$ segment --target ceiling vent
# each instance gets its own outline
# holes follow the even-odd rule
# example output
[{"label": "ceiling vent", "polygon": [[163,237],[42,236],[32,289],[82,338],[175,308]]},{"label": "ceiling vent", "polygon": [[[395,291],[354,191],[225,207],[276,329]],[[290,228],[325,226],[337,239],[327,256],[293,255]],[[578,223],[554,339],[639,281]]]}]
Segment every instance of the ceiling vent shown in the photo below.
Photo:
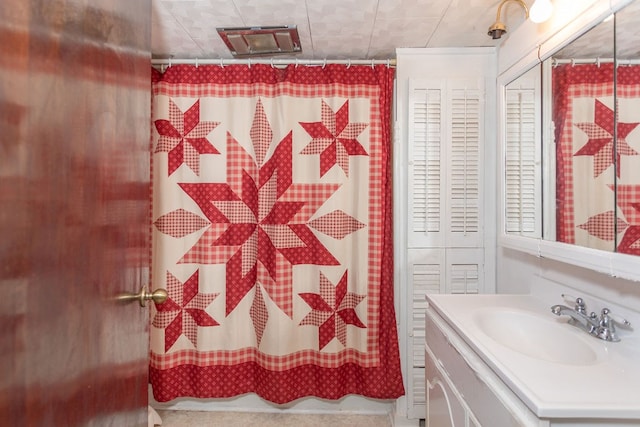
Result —
[{"label": "ceiling vent", "polygon": [[218,33],[229,49],[234,57],[240,57],[281,54],[296,54],[302,52],[298,33],[297,26],[268,26],[266,27],[246,27],[224,28],[217,28]]}]

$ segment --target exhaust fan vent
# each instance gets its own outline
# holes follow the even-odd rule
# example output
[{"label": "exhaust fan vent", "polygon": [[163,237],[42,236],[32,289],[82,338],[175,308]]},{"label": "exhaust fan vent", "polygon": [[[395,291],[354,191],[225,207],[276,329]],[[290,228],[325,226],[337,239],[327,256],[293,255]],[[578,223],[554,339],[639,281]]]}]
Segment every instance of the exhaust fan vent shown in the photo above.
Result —
[{"label": "exhaust fan vent", "polygon": [[244,57],[254,55],[295,54],[302,52],[298,33],[297,26],[269,26],[267,27],[246,27],[224,28],[217,28],[218,33],[231,52],[234,57]]}]

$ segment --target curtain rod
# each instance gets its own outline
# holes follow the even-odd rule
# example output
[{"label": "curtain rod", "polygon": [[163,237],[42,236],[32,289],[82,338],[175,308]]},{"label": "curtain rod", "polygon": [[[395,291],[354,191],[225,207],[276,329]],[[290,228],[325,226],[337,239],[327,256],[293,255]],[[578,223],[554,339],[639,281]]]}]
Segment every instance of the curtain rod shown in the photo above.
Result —
[{"label": "curtain rod", "polygon": [[275,66],[297,65],[314,66],[323,66],[329,64],[360,65],[368,65],[373,66],[377,64],[387,65],[389,67],[396,67],[396,59],[392,59],[378,60],[374,59],[370,60],[346,59],[324,59],[320,60],[310,59],[295,59],[291,58],[287,59],[266,58],[244,59],[233,58],[233,59],[222,58],[216,59],[178,59],[170,58],[168,59],[151,59],[152,66],[167,67],[180,64],[195,65],[217,65],[222,66],[236,64],[250,65],[255,64],[265,64]]},{"label": "curtain rod", "polygon": [[[613,58],[582,58],[560,59],[553,58],[552,63],[554,66],[560,64],[570,64],[574,65],[581,64],[592,64],[611,63],[615,62]],[[616,62],[618,66],[625,65],[636,65],[640,64],[640,60],[630,59],[617,59]]]}]

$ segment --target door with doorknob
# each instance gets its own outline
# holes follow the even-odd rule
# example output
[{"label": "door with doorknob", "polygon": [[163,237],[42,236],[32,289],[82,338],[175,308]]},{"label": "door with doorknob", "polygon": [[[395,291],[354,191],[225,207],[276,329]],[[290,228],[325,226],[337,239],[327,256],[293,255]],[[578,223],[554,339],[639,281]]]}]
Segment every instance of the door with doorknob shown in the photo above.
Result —
[{"label": "door with doorknob", "polygon": [[4,44],[0,65],[0,305],[0,424],[15,426],[147,426],[149,309],[134,303],[123,305],[117,296],[149,287],[149,186],[150,44],[151,0],[109,0],[98,2],[73,2],[65,0],[1,0],[0,11],[0,31]]}]

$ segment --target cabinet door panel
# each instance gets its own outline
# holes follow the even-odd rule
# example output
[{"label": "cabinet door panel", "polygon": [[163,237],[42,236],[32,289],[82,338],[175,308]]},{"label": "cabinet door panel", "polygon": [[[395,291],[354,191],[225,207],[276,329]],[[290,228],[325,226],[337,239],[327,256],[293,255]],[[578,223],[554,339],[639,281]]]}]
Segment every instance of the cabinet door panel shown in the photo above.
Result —
[{"label": "cabinet door panel", "polygon": [[477,424],[488,426],[503,426],[508,427],[522,426],[523,424],[513,412],[503,401],[504,395],[500,391],[500,397],[488,386],[486,374],[480,374],[480,363],[470,348],[459,346],[455,342],[459,339],[454,339],[456,333],[431,309],[427,309],[426,341],[428,348],[442,363],[442,370],[447,373],[449,381],[454,384],[457,390],[464,398],[464,405],[469,408],[469,414],[477,420]]},{"label": "cabinet door panel", "polygon": [[439,369],[436,365],[437,363],[427,353],[425,366],[426,386],[426,398],[427,402],[425,418],[427,427],[462,427],[466,426],[466,411],[457,397],[447,382],[446,377]]}]

